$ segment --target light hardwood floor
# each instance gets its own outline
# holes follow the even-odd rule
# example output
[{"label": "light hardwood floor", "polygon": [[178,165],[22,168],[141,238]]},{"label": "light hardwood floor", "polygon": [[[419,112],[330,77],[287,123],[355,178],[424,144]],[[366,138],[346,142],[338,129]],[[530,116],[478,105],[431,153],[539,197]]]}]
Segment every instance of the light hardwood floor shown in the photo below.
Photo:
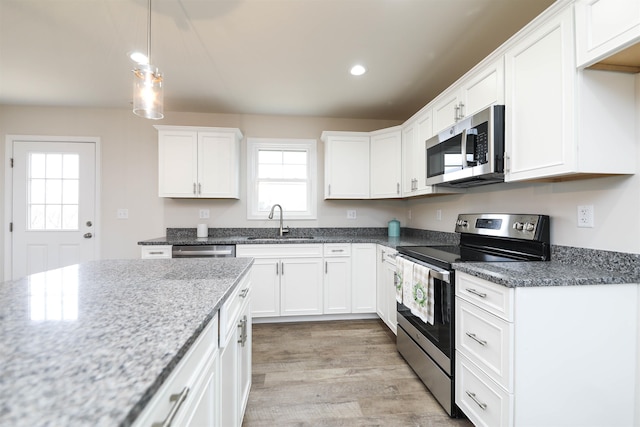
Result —
[{"label": "light hardwood floor", "polygon": [[344,321],[266,324],[253,324],[253,382],[243,423],[243,427],[300,426],[473,426],[468,420],[451,419],[441,407],[397,352],[393,333],[379,320]]}]

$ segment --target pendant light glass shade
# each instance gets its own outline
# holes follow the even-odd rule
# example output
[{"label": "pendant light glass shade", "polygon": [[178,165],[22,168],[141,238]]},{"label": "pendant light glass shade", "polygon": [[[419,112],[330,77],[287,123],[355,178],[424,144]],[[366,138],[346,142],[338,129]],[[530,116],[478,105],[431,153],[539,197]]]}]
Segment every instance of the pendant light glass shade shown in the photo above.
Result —
[{"label": "pendant light glass shade", "polygon": [[133,91],[133,112],[138,116],[149,119],[161,119],[164,117],[163,110],[163,77],[159,70],[150,64],[151,39],[151,15],[152,9],[151,0],[148,0],[147,44],[147,53],[143,60],[146,62],[139,62],[137,66],[133,71],[134,76]]},{"label": "pendant light glass shade", "polygon": [[144,118],[157,120],[164,118],[163,109],[163,79],[161,73],[150,64],[138,64],[137,68],[133,70],[134,75],[133,96],[133,113]]}]

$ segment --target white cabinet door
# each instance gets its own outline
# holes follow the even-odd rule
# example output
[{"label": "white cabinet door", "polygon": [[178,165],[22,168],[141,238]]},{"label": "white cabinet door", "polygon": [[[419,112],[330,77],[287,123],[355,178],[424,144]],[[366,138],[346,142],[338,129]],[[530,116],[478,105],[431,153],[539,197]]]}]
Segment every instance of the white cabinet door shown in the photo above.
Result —
[{"label": "white cabinet door", "polygon": [[351,313],[376,313],[376,245],[369,243],[354,244],[352,244],[351,259],[352,274],[351,279]]},{"label": "white cabinet door", "polygon": [[317,315],[323,313],[323,276],[322,269],[323,267],[322,258],[291,258],[289,259],[282,259],[280,267],[281,310],[280,315],[283,316],[306,315]]},{"label": "white cabinet door", "polygon": [[253,263],[251,272],[252,294],[252,316],[257,318],[264,317],[276,317],[280,315],[280,274],[279,276],[280,263],[280,259],[271,259],[255,258]]},{"label": "white cabinet door", "polygon": [[239,146],[242,135],[238,129],[232,128],[202,128],[183,126],[154,126],[159,132],[159,197],[190,198],[239,198],[239,171],[240,165]]},{"label": "white cabinet door", "polygon": [[370,194],[370,166],[369,135],[364,133],[352,133],[355,135],[329,135],[323,131],[323,140],[325,144],[325,199],[368,199]]},{"label": "white cabinet door", "polygon": [[198,177],[197,173],[198,161],[198,145],[197,132],[185,131],[168,130],[159,132],[159,197],[196,197],[197,193],[197,185]]},{"label": "white cabinet door", "polygon": [[215,358],[209,360],[202,374],[201,384],[197,385],[191,393],[193,394],[194,403],[193,407],[185,410],[188,415],[185,420],[185,425],[218,427],[216,426],[220,426],[220,412],[219,369],[219,358],[217,352]]},{"label": "white cabinet door", "polygon": [[579,0],[575,4],[576,38],[576,54],[578,67],[585,67],[606,58],[631,45],[640,42],[640,2],[636,0]]},{"label": "white cabinet door", "polygon": [[370,166],[370,198],[398,198],[402,196],[401,191],[402,158],[401,153],[402,149],[401,132],[399,126],[391,129],[386,129],[378,132],[372,133],[370,140],[370,157],[371,161]]},{"label": "white cabinet door", "polygon": [[379,316],[392,331],[397,335],[397,311],[395,291],[395,261],[391,261],[397,252],[393,249],[379,245],[377,251],[377,312]]},{"label": "white cabinet door", "polygon": [[412,196],[417,186],[417,174],[415,158],[414,159],[416,148],[419,146],[417,138],[417,126],[415,121],[410,122],[405,124],[403,129],[401,138],[402,142],[402,196],[407,197]]},{"label": "white cabinet door", "polygon": [[324,259],[324,314],[351,313],[351,261],[350,257],[329,257]]},{"label": "white cabinet door", "polygon": [[570,7],[560,14],[551,18],[534,31],[513,45],[505,54],[506,81],[505,98],[506,109],[505,132],[507,158],[505,180],[510,181],[562,174],[575,168],[576,152],[574,141],[574,92],[576,73],[574,60],[572,12]]},{"label": "white cabinet door", "polygon": [[238,360],[238,347],[236,344],[239,337],[239,328],[234,327],[232,332],[228,337],[228,341],[225,345],[220,354],[220,388],[221,426],[239,426],[239,414],[237,409],[239,405]]},{"label": "white cabinet door", "polygon": [[462,118],[470,116],[492,105],[499,105],[504,103],[504,60],[502,56],[497,59],[485,65],[481,66],[468,75],[461,83],[460,104],[459,116]]},{"label": "white cabinet door", "polygon": [[234,133],[224,132],[199,132],[198,137],[198,163],[199,187],[198,196],[205,198],[239,198],[239,142]]},{"label": "white cabinet door", "polygon": [[252,382],[252,324],[251,305],[254,299],[253,288],[251,289],[251,299],[244,305],[240,315],[240,322],[238,325],[239,336],[237,340],[238,352],[237,351],[238,361],[238,398],[239,422],[241,425],[248,401],[248,398]]},{"label": "white cabinet door", "polygon": [[458,118],[458,111],[460,102],[459,97],[460,96],[458,87],[451,87],[440,95],[438,97],[433,104],[432,108],[433,114],[433,129],[435,134],[455,124]]},{"label": "white cabinet door", "polygon": [[384,262],[383,270],[384,270],[383,277],[385,297],[387,304],[387,314],[386,323],[397,336],[397,316],[396,293],[395,289],[396,277],[396,265],[390,262]]}]

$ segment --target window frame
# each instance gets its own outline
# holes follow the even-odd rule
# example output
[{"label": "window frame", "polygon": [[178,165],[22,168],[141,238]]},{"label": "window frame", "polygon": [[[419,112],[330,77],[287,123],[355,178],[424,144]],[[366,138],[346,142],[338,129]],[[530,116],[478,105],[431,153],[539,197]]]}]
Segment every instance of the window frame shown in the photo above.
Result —
[{"label": "window frame", "polygon": [[258,211],[258,190],[257,192],[258,180],[257,174],[258,168],[258,150],[307,151],[307,196],[308,208],[306,212],[290,212],[284,211],[284,218],[287,220],[317,220],[317,140],[313,139],[291,138],[260,138],[248,137],[247,143],[247,220],[263,220],[268,219],[267,214]]}]

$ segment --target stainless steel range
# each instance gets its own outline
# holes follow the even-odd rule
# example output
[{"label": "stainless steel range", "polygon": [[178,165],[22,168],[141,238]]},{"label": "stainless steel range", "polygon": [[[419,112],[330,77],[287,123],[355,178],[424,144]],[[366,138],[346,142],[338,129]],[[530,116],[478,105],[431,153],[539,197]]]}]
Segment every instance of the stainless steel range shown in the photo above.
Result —
[{"label": "stainless steel range", "polygon": [[[398,274],[419,277],[428,277],[428,289],[423,289],[417,280],[403,281],[404,291],[399,290],[397,307],[398,315],[397,349],[451,417],[460,415],[454,399],[455,314],[454,301],[455,272],[453,263],[476,262],[544,261],[550,260],[550,232],[549,217],[545,215],[517,214],[459,214],[454,230],[460,234],[460,244],[452,246],[399,246]],[[430,316],[425,316],[417,302],[428,312]]]}]

